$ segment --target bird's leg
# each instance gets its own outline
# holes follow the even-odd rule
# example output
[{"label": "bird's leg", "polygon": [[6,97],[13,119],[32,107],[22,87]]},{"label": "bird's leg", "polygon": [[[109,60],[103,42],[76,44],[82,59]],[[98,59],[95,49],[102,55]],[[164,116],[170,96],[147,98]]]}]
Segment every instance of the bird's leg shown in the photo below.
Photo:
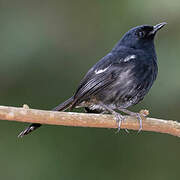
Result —
[{"label": "bird's leg", "polygon": [[124,116],[123,116],[119,113],[108,107],[107,105],[102,104],[100,105],[108,111],[115,116],[116,122],[118,126],[118,131],[116,132],[119,132],[121,127],[121,124],[124,119]]},{"label": "bird's leg", "polygon": [[138,121],[139,119],[140,129],[139,127],[138,134],[142,129],[142,121],[141,114],[139,113],[132,112],[126,109],[118,109],[121,111],[131,116],[133,116],[137,117]]}]

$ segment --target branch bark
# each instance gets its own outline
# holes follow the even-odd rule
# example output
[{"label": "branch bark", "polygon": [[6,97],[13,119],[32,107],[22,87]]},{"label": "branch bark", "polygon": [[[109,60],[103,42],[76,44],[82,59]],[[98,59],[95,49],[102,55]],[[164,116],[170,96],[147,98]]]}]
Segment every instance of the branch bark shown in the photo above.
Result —
[{"label": "branch bark", "polygon": [[[114,115],[93,114],[81,113],[63,112],[59,112],[40,110],[31,109],[23,107],[23,108],[12,107],[4,106],[0,106],[0,119],[3,120],[15,121],[33,123],[49,124],[53,125],[74,126],[85,127],[108,128],[117,128],[117,125],[113,116]],[[146,131],[150,131],[169,134],[175,136],[180,137],[180,123],[170,120],[165,120],[153,118],[149,118],[143,117],[143,128],[142,130]],[[127,116],[121,127],[123,129],[129,129],[138,130],[139,128],[139,123],[138,121],[135,117]]]}]

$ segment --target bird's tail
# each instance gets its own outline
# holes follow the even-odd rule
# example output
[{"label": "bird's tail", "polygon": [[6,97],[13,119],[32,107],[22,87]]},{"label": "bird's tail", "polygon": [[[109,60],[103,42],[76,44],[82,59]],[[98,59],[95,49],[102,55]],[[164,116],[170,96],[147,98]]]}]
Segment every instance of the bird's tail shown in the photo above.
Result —
[{"label": "bird's tail", "polygon": [[[64,111],[69,108],[70,108],[72,103],[73,103],[74,99],[73,95],[72,97],[67,100],[64,102],[60,104],[56,107],[51,110],[53,111]],[[26,135],[27,135],[41,126],[43,124],[36,123],[34,123],[29,126],[18,135],[18,137],[22,137]]]}]

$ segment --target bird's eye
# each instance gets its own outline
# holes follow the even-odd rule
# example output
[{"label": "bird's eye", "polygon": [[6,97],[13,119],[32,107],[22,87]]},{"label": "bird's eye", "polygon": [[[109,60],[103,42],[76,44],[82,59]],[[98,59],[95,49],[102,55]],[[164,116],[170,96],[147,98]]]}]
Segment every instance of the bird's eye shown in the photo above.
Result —
[{"label": "bird's eye", "polygon": [[137,34],[139,38],[141,38],[145,37],[145,32],[143,31],[138,31]]}]

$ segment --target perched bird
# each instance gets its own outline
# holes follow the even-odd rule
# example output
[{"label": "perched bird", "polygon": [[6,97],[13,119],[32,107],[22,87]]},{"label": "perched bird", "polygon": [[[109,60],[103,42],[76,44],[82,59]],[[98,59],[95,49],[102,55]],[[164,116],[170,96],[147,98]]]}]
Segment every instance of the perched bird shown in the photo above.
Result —
[{"label": "perched bird", "polygon": [[[85,107],[87,111],[108,112],[116,116],[115,117],[118,125],[118,129],[120,129],[121,123],[125,118],[116,110],[123,112],[132,116],[136,116],[140,123],[140,131],[142,128],[142,120],[140,114],[127,110],[128,107],[136,104],[143,99],[146,94],[147,94],[156,78],[158,70],[156,54],[154,44],[154,38],[158,30],[159,30],[167,23],[163,22],[154,26],[146,25],[138,26],[129,30],[119,41],[112,50],[92,67],[87,73],[81,81],[74,95],[70,98],[64,102],[53,109],[53,111],[64,111],[69,108]],[[19,137],[23,137],[31,132],[41,126],[41,124],[32,124],[19,134]]]}]

